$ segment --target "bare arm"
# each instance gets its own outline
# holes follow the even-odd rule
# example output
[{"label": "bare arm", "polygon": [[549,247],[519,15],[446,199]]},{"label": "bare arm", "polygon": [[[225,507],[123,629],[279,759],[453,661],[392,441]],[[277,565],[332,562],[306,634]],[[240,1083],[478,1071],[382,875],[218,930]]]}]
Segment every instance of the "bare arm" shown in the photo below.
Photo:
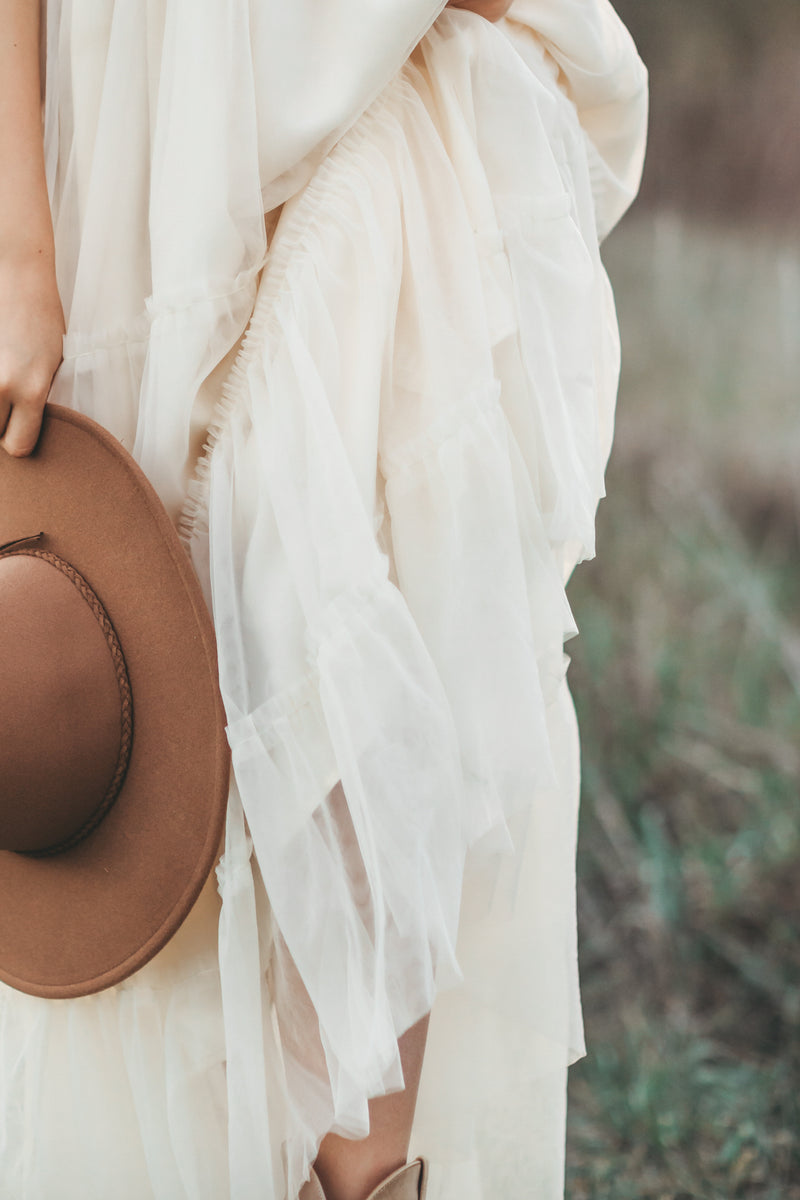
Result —
[{"label": "bare arm", "polygon": [[35,444],[51,382],[61,360],[64,321],[56,284],[53,233],[45,180],[40,103],[39,56],[39,0],[0,0],[0,436],[0,445],[9,453],[21,456],[30,452]]}]

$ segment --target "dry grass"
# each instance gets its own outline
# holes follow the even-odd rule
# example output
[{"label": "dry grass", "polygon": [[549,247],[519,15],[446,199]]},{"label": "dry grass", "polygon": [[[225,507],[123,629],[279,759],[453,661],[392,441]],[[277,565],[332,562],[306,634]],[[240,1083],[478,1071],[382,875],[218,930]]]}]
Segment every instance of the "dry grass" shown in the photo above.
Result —
[{"label": "dry grass", "polygon": [[572,1073],[567,1195],[615,1200],[757,1197],[792,1200],[800,1197],[800,952],[794,922],[800,907],[800,617],[800,424],[796,418],[800,300],[800,247],[773,237],[754,238],[640,216],[613,238],[606,254],[617,288],[626,354],[616,452],[599,521],[599,559],[578,570],[570,593],[581,629],[570,673],[583,731],[584,793],[579,865],[583,976],[590,1058]]}]

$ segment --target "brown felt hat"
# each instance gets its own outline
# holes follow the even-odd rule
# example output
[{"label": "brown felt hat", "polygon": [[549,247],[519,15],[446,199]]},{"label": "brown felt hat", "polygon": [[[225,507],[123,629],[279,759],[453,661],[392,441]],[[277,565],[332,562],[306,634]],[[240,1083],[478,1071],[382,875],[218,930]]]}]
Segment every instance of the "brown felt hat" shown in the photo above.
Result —
[{"label": "brown felt hat", "polygon": [[35,454],[17,460],[0,451],[0,979],[22,991],[50,998],[76,997],[101,990],[131,975],[161,949],[186,918],[213,866],[221,836],[229,778],[229,757],[218,685],[213,627],[200,587],[170,519],[138,466],[110,434],[80,414],[50,405]]}]

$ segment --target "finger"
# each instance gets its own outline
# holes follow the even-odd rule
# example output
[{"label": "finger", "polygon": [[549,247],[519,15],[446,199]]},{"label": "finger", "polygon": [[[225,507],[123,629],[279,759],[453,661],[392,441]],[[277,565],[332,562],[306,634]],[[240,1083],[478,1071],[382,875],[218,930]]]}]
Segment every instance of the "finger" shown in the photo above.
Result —
[{"label": "finger", "polygon": [[4,394],[0,396],[0,438],[1,440],[7,425],[11,409],[11,402]]},{"label": "finger", "polygon": [[15,457],[24,457],[29,455],[35,448],[40,432],[44,409],[44,399],[32,402],[13,404],[3,436],[0,443],[7,453]]}]

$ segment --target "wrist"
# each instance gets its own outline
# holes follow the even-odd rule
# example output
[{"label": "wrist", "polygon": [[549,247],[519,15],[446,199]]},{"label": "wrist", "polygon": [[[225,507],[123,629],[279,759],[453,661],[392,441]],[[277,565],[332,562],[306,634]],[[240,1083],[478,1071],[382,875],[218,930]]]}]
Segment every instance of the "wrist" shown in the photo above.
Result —
[{"label": "wrist", "polygon": [[15,265],[36,263],[51,264],[54,259],[53,233],[44,161],[40,75],[40,0],[0,0],[2,27],[0,34],[0,163],[4,164],[0,184],[0,258]]},{"label": "wrist", "polygon": [[36,244],[21,245],[18,240],[5,246],[0,238],[0,346],[14,340],[17,335],[13,333],[15,320],[25,316],[24,329],[19,335],[23,340],[29,335],[28,325],[31,321],[41,323],[51,333],[58,325],[58,337],[63,333],[64,320],[58,285],[52,239],[48,249]]}]

